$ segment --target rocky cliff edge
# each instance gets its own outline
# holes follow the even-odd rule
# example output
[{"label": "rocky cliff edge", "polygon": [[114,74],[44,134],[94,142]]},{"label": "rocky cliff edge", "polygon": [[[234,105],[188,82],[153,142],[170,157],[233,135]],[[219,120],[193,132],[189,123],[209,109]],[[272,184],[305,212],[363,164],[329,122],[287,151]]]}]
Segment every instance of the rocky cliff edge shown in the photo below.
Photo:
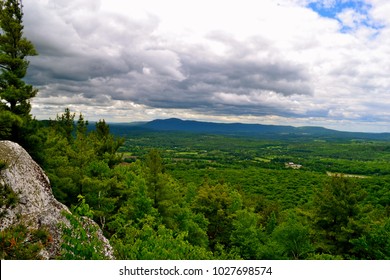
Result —
[{"label": "rocky cliff edge", "polygon": [[[56,200],[53,196],[49,179],[41,168],[21,146],[11,141],[0,141],[0,161],[5,165],[0,172],[0,187],[4,189],[6,185],[17,195],[18,199],[16,205],[9,207],[2,205],[0,221],[0,231],[21,222],[29,228],[34,230],[42,228],[49,231],[52,241],[49,246],[45,247],[40,253],[43,259],[50,259],[57,258],[61,251],[62,235],[61,224],[71,227],[67,218],[65,218],[64,213],[70,213],[69,209],[64,205]],[[113,259],[113,251],[108,241],[103,235],[100,229],[93,234],[103,243],[103,254],[109,259]],[[85,222],[83,223],[87,228],[92,224],[96,225],[91,219],[84,218]]]}]

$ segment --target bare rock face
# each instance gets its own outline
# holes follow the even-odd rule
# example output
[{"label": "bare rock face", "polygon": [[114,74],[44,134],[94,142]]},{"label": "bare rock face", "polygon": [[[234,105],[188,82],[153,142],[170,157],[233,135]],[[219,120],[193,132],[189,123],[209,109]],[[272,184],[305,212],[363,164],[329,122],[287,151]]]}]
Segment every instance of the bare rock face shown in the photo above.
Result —
[{"label": "bare rock face", "polygon": [[[20,222],[21,216],[23,219],[23,223],[28,227],[32,229],[44,228],[48,230],[53,240],[50,245],[41,252],[42,257],[46,259],[51,259],[56,257],[60,251],[61,237],[62,231],[59,224],[71,226],[68,220],[65,218],[64,213],[70,213],[69,209],[54,198],[48,178],[40,167],[22,147],[16,143],[9,141],[0,141],[0,160],[6,164],[5,169],[0,171],[0,187],[9,186],[18,196],[18,202],[14,207],[2,208],[3,215],[0,218],[0,231]],[[95,234],[104,245],[104,254],[108,259],[113,259],[113,251],[108,241],[99,229]],[[93,224],[97,226],[91,219],[84,224],[87,226]]]}]

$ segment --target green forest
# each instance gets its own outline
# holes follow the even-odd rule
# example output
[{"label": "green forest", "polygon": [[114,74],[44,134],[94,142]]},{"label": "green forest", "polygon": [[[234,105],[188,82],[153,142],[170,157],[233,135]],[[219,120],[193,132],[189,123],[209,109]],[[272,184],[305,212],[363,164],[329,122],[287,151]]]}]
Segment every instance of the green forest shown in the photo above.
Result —
[{"label": "green forest", "polygon": [[[38,121],[31,114],[31,103],[38,91],[23,81],[29,64],[25,57],[37,54],[32,43],[23,37],[22,13],[18,0],[0,1],[0,66],[0,140],[12,140],[22,145],[45,171],[50,180],[54,197],[70,208],[75,215],[91,217],[96,221],[112,245],[117,259],[132,260],[172,259],[191,260],[196,259],[241,260],[263,259],[276,260],[319,260],[362,259],[369,260],[390,259],[390,143],[386,141],[354,139],[288,138],[247,137],[189,133],[141,131],[136,130],[123,135],[110,133],[111,125],[102,120],[90,124],[82,114],[76,114],[65,108],[52,120]],[[26,228],[16,227],[1,232],[1,258],[33,259],[45,232],[34,232],[35,240],[28,247],[20,237],[18,243],[10,244],[12,237],[26,235]],[[98,244],[86,247],[82,239],[67,238],[62,255],[57,259],[103,259],[103,255],[91,253]],[[3,187],[0,206],[15,203],[16,197]],[[18,254],[9,254],[11,246],[19,249]],[[0,158],[0,169],[6,167]],[[69,247],[78,249],[69,254]]]}]

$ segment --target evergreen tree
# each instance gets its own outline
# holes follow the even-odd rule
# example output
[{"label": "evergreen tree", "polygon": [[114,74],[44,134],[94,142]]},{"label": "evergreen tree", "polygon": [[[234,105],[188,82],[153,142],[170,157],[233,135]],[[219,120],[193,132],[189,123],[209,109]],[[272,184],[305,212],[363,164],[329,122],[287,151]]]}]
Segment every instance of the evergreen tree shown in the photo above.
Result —
[{"label": "evergreen tree", "polygon": [[122,161],[122,155],[117,153],[117,152],[120,147],[124,142],[124,138],[117,138],[113,136],[110,132],[110,128],[108,124],[107,125],[104,119],[96,123],[96,129],[92,133],[92,140],[94,143],[96,152],[98,158],[107,162],[110,168],[111,168]]},{"label": "evergreen tree", "polygon": [[[75,120],[74,120],[76,115],[75,113],[71,113],[69,108],[66,108],[64,112],[60,115],[61,116],[57,115],[56,120],[52,122],[52,127],[53,125],[54,130],[63,136],[67,139],[68,143],[71,143],[73,140],[73,133],[75,125]],[[80,124],[80,119],[79,122]]]},{"label": "evergreen tree", "polygon": [[15,0],[0,0],[0,67],[1,71],[0,76],[0,137],[4,139],[10,139],[14,141],[20,142],[22,137],[22,130],[31,120],[30,110],[31,111],[30,99],[37,95],[37,90],[23,81],[26,74],[29,63],[26,59],[27,56],[38,55],[32,43],[23,36],[23,26],[22,22],[23,14],[21,1]]},{"label": "evergreen tree", "polygon": [[147,170],[147,181],[149,194],[153,201],[153,208],[159,208],[159,204],[162,199],[161,196],[163,196],[163,192],[165,188],[164,183],[162,179],[163,168],[162,159],[160,154],[158,150],[154,149],[148,153],[145,161]]},{"label": "evergreen tree", "polygon": [[318,240],[317,243],[317,250],[321,253],[329,253],[333,255],[338,255],[348,259],[353,249],[353,245],[351,241],[359,238],[362,234],[364,226],[356,223],[363,218],[360,204],[363,200],[365,196],[365,192],[353,181],[347,178],[339,176],[334,176],[325,184],[323,189],[316,193],[314,197],[314,226]]}]

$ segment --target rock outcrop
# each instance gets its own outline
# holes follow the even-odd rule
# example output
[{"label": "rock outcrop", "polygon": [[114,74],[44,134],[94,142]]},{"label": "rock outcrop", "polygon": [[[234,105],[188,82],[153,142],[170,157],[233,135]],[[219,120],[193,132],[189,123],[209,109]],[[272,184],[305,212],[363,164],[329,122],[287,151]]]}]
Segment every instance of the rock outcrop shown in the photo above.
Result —
[{"label": "rock outcrop", "polygon": [[[65,218],[64,213],[70,213],[69,209],[64,205],[56,200],[53,196],[49,180],[42,169],[20,145],[10,141],[0,141],[0,161],[6,164],[4,169],[0,171],[0,187],[4,188],[8,185],[18,197],[17,204],[11,207],[2,206],[2,214],[0,218],[0,232],[5,229],[22,221],[28,227],[35,230],[42,228],[49,231],[52,241],[49,246],[43,249],[40,254],[45,259],[49,259],[56,258],[61,250],[62,236],[61,224],[72,227],[67,218]],[[104,248],[102,253],[109,259],[113,259],[113,251],[108,241],[103,235],[100,229],[93,234],[102,242]],[[91,220],[86,218],[84,225],[88,228],[92,224],[97,225]]]}]

